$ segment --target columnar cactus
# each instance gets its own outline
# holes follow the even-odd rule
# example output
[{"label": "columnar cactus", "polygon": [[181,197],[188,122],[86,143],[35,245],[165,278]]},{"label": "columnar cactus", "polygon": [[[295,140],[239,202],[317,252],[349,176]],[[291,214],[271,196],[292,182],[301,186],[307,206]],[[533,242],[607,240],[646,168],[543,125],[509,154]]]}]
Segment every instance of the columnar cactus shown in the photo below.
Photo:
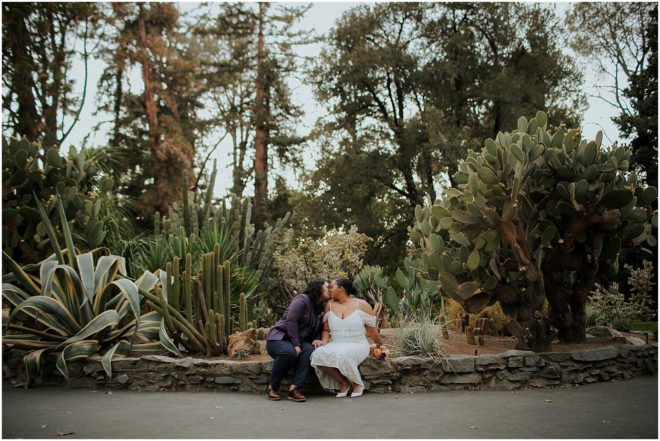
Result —
[{"label": "columnar cactus", "polygon": [[[553,133],[547,130],[545,113],[539,112],[534,119],[519,118],[517,130],[510,133],[498,133],[496,139],[487,139],[481,152],[470,152],[454,176],[458,188],[448,188],[443,197],[430,206],[415,208],[415,225],[409,228],[410,239],[418,246],[416,253],[421,260],[421,270],[428,278],[438,281],[442,292],[458,301],[467,312],[478,313],[487,305],[499,300],[504,311],[526,323],[528,330],[518,329],[519,346],[539,350],[547,350],[553,337],[549,325],[556,325],[562,342],[582,341],[586,338],[584,303],[595,281],[605,279],[618,269],[617,253],[623,247],[637,246],[645,242],[654,247],[656,240],[651,234],[651,224],[657,228],[657,211],[652,212],[652,204],[658,196],[654,187],[643,188],[634,173],[627,173],[631,152],[629,148],[613,146],[607,150],[601,147],[602,133],[593,141],[582,140],[579,130],[558,129]],[[543,317],[542,308],[546,297],[550,306],[550,317]]]}]

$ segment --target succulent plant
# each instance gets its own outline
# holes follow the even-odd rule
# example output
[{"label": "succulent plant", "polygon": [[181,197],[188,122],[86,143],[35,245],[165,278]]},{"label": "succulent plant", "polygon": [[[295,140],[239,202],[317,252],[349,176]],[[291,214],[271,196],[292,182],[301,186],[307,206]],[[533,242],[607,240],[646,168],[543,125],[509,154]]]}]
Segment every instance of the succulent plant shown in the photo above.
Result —
[{"label": "succulent plant", "polygon": [[[650,228],[657,227],[657,213],[651,207],[658,196],[654,187],[643,188],[635,173],[628,173],[631,148],[614,145],[607,149],[601,147],[602,133],[593,142],[582,139],[579,130],[561,127],[553,132],[547,130],[547,117],[542,111],[530,120],[520,117],[517,129],[509,133],[498,133],[496,139],[487,139],[481,152],[469,152],[454,177],[458,187],[446,189],[443,197],[425,207],[417,206],[415,210],[415,224],[409,228],[410,239],[417,246],[416,255],[421,261],[421,272],[430,279],[438,281],[442,293],[457,300],[467,312],[478,313],[486,306],[498,300],[506,313],[527,323],[528,332],[517,326],[518,321],[512,320],[511,329],[520,338],[519,346],[546,351],[553,336],[549,325],[557,326],[561,341],[581,341],[586,338],[584,303],[594,283],[607,278],[618,269],[617,253],[623,247],[657,244]],[[550,305],[550,317],[543,316],[542,308],[546,297]]]},{"label": "succulent plant", "polygon": [[99,215],[106,199],[111,197],[110,192],[115,182],[109,177],[101,177],[99,159],[100,151],[91,149],[78,151],[72,146],[65,158],[61,156],[57,149],[53,148],[44,151],[39,141],[31,142],[26,139],[12,138],[8,140],[2,137],[3,189],[3,250],[15,260],[24,263],[36,263],[52,253],[46,227],[38,211],[37,202],[42,203],[49,217],[54,221],[57,212],[55,194],[59,192],[66,216],[70,221],[72,234],[77,246],[85,251],[100,247],[106,234]]}]

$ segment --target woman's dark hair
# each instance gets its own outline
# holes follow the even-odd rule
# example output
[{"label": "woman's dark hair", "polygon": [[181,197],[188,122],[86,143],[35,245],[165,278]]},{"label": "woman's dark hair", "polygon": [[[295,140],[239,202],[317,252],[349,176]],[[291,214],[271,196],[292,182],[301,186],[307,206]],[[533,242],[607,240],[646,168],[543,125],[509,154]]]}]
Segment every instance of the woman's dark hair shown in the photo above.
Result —
[{"label": "woman's dark hair", "polygon": [[337,279],[336,278],[335,282],[338,286],[344,288],[348,295],[355,295],[357,292],[357,290],[349,279],[344,277],[342,277]]},{"label": "woman's dark hair", "polygon": [[309,281],[304,291],[310,298],[314,306],[316,313],[320,312],[321,305],[319,305],[319,299],[322,295],[323,285],[327,282],[322,278],[316,278]]}]

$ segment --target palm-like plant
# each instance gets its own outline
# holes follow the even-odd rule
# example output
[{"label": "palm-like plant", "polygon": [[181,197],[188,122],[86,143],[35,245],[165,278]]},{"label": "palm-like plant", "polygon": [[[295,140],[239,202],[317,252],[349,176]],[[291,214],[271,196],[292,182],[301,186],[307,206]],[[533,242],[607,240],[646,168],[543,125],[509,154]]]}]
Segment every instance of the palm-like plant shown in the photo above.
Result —
[{"label": "palm-like plant", "polygon": [[[103,248],[77,255],[61,201],[58,193],[59,214],[67,249],[60,248],[55,231],[42,206],[38,204],[50,241],[55,251],[54,255],[36,265],[22,268],[3,251],[3,258],[12,275],[4,278],[2,292],[4,299],[12,305],[12,311],[5,326],[3,343],[31,350],[24,358],[27,376],[26,386],[30,386],[40,371],[42,356],[49,351],[59,351],[56,368],[68,379],[67,362],[103,352],[102,365],[110,377],[112,356],[126,356],[130,351],[165,349],[178,353],[177,349],[167,335],[160,316],[156,311],[140,316],[140,290],[151,291],[158,281],[158,276],[147,271],[135,282],[127,278],[126,263],[124,257],[108,255],[109,251]],[[15,321],[22,312],[29,318],[20,324]]]}]

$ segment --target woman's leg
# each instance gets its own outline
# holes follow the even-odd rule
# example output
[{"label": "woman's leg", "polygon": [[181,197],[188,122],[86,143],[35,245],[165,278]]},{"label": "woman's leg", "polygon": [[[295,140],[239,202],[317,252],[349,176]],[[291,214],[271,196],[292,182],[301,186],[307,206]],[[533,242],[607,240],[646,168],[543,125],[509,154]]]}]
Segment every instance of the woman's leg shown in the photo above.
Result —
[{"label": "woman's leg", "polygon": [[341,383],[342,386],[340,392],[346,392],[350,386],[350,382],[337,368],[326,366],[317,366]]},{"label": "woman's leg", "polygon": [[283,340],[279,341],[275,340],[269,340],[266,345],[268,354],[274,359],[274,362],[270,377],[269,384],[275,391],[279,390],[281,381],[288,371],[295,365],[298,358],[293,344],[289,341]]}]

